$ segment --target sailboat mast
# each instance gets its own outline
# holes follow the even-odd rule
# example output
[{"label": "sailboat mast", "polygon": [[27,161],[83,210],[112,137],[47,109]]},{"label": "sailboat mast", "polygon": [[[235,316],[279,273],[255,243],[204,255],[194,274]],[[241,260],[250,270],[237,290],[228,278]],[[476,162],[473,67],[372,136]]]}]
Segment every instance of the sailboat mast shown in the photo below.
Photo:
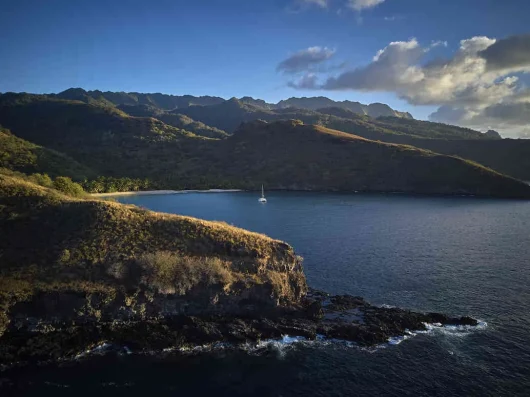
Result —
[{"label": "sailboat mast", "polygon": [[264,198],[264,192],[263,183],[262,186],[262,198]]}]

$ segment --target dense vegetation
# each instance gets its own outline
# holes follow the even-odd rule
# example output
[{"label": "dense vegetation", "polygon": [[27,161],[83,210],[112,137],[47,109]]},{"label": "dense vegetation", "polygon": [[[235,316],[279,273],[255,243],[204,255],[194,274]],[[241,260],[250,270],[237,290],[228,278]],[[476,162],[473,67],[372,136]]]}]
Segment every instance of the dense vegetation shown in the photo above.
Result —
[{"label": "dense vegetation", "polygon": [[269,123],[257,121],[245,125],[230,138],[202,146],[204,157],[187,161],[187,166],[201,175],[207,175],[216,180],[227,180],[241,187],[256,188],[263,182],[271,189],[367,191],[392,191],[434,194],[467,194],[506,197],[527,197],[530,192],[530,187],[516,180],[502,175],[475,163],[460,158],[442,155],[410,146],[389,144],[372,141],[322,127],[304,125],[298,121],[292,121]]},{"label": "dense vegetation", "polygon": [[424,139],[407,136],[388,135],[383,139],[387,142],[392,142],[400,144],[407,144],[444,154],[456,156],[472,160],[503,173],[522,180],[530,181],[530,140],[526,139],[506,139],[468,140]]},{"label": "dense vegetation", "polygon": [[26,174],[6,168],[0,168],[0,175],[8,177],[14,177],[22,181],[26,181],[47,188],[53,189],[65,195],[72,197],[83,197],[87,196],[81,184],[73,181],[70,177],[58,176],[53,179],[46,173],[42,174],[40,173]]},{"label": "dense vegetation", "polygon": [[147,179],[132,178],[122,177],[124,178],[107,177],[101,176],[93,180],[85,180],[82,184],[82,186],[87,193],[103,193],[124,192],[133,191],[152,190],[157,188],[157,185]]},{"label": "dense vegetation", "polygon": [[241,123],[261,119],[267,121],[274,121],[290,119],[300,119],[306,124],[319,125],[365,137],[369,139],[382,140],[391,139],[396,136],[436,139],[463,139],[467,140],[474,139],[480,140],[495,139],[488,135],[469,129],[438,123],[433,123],[398,117],[383,117],[375,119],[366,115],[361,115],[349,109],[338,107],[322,108],[315,110],[289,107],[276,109],[267,109],[237,100],[233,98],[228,101],[215,105],[204,107],[193,107],[181,109],[178,111],[206,124],[231,132],[238,128]]},{"label": "dense vegetation", "polygon": [[190,132],[167,125],[157,119],[131,117],[117,109],[97,106],[75,101],[65,101],[38,95],[18,94],[0,94],[0,123],[9,128],[19,137],[45,147],[67,154],[78,162],[88,166],[96,175],[141,178],[172,168],[177,164],[182,154],[181,146],[183,141],[199,141],[206,138],[198,137]]},{"label": "dense vegetation", "polygon": [[24,140],[15,136],[7,129],[0,127],[0,168],[5,168],[26,173],[47,173],[53,177],[63,175],[69,175],[79,180],[85,178],[94,176],[94,172],[71,158],[61,153],[35,144]]},{"label": "dense vegetation", "polygon": [[121,105],[117,108],[132,116],[139,117],[152,117],[162,121],[169,125],[192,132],[196,135],[213,138],[225,138],[228,134],[224,131],[214,127],[211,127],[201,122],[195,121],[189,117],[178,113],[178,109],[173,111],[168,111],[157,108],[153,106],[145,105]]},{"label": "dense vegetation", "polygon": [[[530,142],[495,139],[495,135],[447,125],[393,117],[375,119],[340,107],[325,108],[317,110],[273,107],[251,98],[224,101],[205,99],[204,104],[170,110],[161,108],[161,100],[148,102],[123,100],[133,94],[105,93],[71,90],[60,95],[75,99],[60,99],[56,96],[21,94],[0,94],[0,123],[12,130],[0,134],[0,160],[3,167],[28,173],[47,173],[52,177],[67,176],[81,183],[87,192],[109,192],[129,190],[207,188],[255,188],[265,181],[270,187],[318,189],[437,192],[478,191],[452,171],[446,175],[454,180],[443,181],[444,187],[434,188],[435,183],[442,181],[436,176],[443,157],[425,156],[432,172],[432,183],[422,182],[426,177],[412,167],[409,153],[427,153],[410,147],[388,157],[390,150],[371,151],[372,145],[361,145],[361,153],[342,154],[342,145],[318,146],[322,143],[280,123],[277,132],[262,142],[246,134],[227,135],[223,131],[237,132],[242,122],[252,122],[258,119],[269,121],[295,119],[319,127],[321,132],[327,128],[344,132],[375,141],[403,144],[473,160],[503,173],[530,181]],[[185,128],[178,128],[150,116],[160,117]],[[337,155],[343,156],[349,167],[338,165]],[[490,187],[494,195],[512,195]],[[365,166],[357,165],[361,157],[366,159]],[[316,169],[314,173],[307,176],[306,169]],[[395,156],[408,159],[396,162]],[[380,149],[390,147],[379,142]],[[455,163],[455,171],[463,163]],[[491,183],[482,178],[479,183]],[[335,176],[321,178],[323,174]],[[400,175],[391,178],[394,172]],[[480,194],[489,194],[487,189]]]},{"label": "dense vegetation", "polygon": [[394,110],[385,104],[379,103],[373,103],[369,105],[365,105],[358,102],[346,101],[334,101],[324,97],[308,97],[297,98],[293,97],[286,100],[280,101],[276,106],[280,108],[295,108],[315,110],[323,108],[338,108],[350,111],[358,115],[366,115],[375,118],[383,116],[388,116],[408,119],[412,119],[412,116],[406,112],[401,112]]},{"label": "dense vegetation", "polygon": [[[72,88],[51,96],[62,99],[83,101],[83,102],[105,106],[144,106],[162,111],[174,110],[196,106],[206,106],[217,105],[225,102],[224,98],[208,96],[197,97],[189,95],[178,96],[155,93],[144,94],[133,92],[128,93],[122,92],[103,92],[98,90],[86,91],[80,88]],[[263,109],[274,109],[293,108],[313,110],[326,107],[336,107],[349,110],[361,115],[367,115],[372,117],[389,116],[408,118],[413,118],[409,113],[396,111],[384,104],[376,103],[365,105],[358,102],[346,101],[333,101],[326,97],[300,98],[291,98],[281,101],[276,104],[268,103],[262,100],[249,97],[242,97],[239,102]]]},{"label": "dense vegetation", "polygon": [[120,105],[146,105],[165,110],[169,110],[191,106],[206,106],[221,103],[224,99],[217,97],[207,96],[197,97],[189,95],[179,96],[156,93],[147,94],[132,92],[128,93],[122,92],[103,92],[98,90],[92,91],[86,91],[80,88],[72,88],[55,95],[58,99],[77,100],[89,103],[94,101],[99,103],[103,103],[117,106]]}]

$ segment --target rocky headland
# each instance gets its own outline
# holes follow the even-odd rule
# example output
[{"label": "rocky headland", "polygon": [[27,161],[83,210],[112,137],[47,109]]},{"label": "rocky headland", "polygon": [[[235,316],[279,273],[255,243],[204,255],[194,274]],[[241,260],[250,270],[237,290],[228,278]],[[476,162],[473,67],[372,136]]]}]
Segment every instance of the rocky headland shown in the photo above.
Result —
[{"label": "rocky headland", "polygon": [[3,237],[0,242],[0,364],[6,366],[76,357],[82,352],[105,343],[138,352],[179,348],[223,342],[237,344],[277,338],[287,335],[304,337],[308,339],[327,338],[348,340],[362,346],[373,346],[417,330],[425,330],[428,323],[477,326],[477,321],[469,317],[454,318],[438,313],[417,313],[401,309],[373,306],[361,298],[347,295],[334,296],[307,288],[301,259],[288,244],[222,223],[148,211],[137,207],[91,199],[74,199],[14,177],[0,175],[0,229]]}]

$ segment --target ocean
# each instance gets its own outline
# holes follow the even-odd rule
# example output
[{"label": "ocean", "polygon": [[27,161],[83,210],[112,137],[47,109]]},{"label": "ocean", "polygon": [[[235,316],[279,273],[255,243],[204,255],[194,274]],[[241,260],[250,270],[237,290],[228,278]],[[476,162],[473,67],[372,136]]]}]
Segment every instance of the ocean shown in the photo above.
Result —
[{"label": "ocean", "polygon": [[481,320],[481,326],[473,329],[457,328],[437,328],[370,349],[363,349],[342,341],[306,341],[292,335],[239,348],[223,345],[186,351],[147,352],[116,355],[89,354],[82,358],[36,368],[26,368],[0,373],[0,384],[9,385],[9,391],[19,395],[111,395],[234,396],[438,396],[529,396],[530,389],[530,202],[462,197],[430,197],[393,194],[384,195],[295,192],[266,192],[268,204],[258,204],[259,194],[254,192],[186,193],[168,195],[124,196],[117,200],[154,210],[222,221],[286,241],[304,258],[304,266],[309,286],[335,294],[345,293],[362,296],[374,304],[396,306],[415,310],[443,312],[452,315],[469,315]]}]

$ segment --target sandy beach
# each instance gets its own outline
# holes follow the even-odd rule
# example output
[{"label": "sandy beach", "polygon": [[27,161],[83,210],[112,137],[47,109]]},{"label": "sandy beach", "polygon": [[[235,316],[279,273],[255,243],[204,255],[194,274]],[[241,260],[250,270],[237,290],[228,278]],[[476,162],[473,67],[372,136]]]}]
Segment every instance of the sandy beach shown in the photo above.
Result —
[{"label": "sandy beach", "polygon": [[243,191],[240,189],[210,189],[206,190],[161,190],[139,191],[116,192],[108,193],[94,193],[90,195],[93,197],[111,197],[116,196],[139,195],[162,195],[173,194],[196,193],[215,193],[236,192]]}]

